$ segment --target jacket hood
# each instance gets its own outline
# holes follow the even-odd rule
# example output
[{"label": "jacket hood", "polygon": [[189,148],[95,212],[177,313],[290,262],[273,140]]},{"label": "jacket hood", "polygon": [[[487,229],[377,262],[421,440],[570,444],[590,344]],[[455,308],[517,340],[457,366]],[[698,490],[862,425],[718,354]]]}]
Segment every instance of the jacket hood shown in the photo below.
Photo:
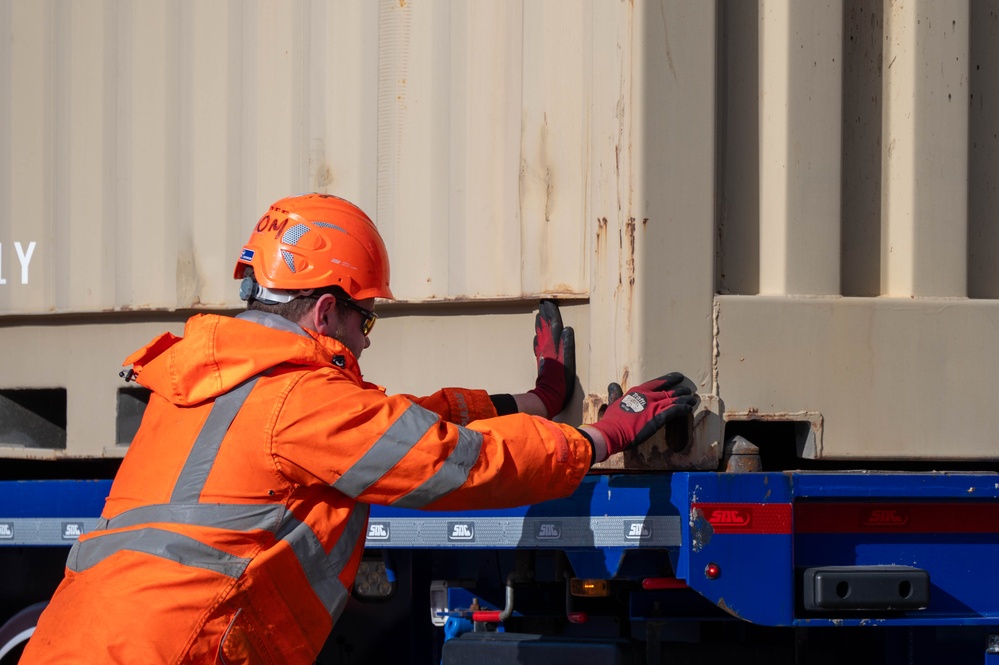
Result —
[{"label": "jacket hood", "polygon": [[183,338],[165,332],[128,357],[123,364],[131,365],[138,383],[178,406],[192,406],[226,393],[246,380],[280,365],[294,365],[314,367],[335,367],[360,383],[361,376],[357,360],[349,350],[338,341],[304,329],[280,316],[256,311],[247,311],[234,318],[216,315],[196,315],[187,321]]}]

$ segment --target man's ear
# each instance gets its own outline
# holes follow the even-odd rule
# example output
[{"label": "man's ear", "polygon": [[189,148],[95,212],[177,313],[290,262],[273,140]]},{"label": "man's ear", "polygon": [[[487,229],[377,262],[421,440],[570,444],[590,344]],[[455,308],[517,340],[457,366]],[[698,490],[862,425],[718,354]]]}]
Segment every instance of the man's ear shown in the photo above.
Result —
[{"label": "man's ear", "polygon": [[338,309],[336,306],[336,298],[330,294],[323,294],[318,300],[307,316],[307,322],[310,328],[321,334],[328,336],[332,336],[337,327],[338,321]]}]

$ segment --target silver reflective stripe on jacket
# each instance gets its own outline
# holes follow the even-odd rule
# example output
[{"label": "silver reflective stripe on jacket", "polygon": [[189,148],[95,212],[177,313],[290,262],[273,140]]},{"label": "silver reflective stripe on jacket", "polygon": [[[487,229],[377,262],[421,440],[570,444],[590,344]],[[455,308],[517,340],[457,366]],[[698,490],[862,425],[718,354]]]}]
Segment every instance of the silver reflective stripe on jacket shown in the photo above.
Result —
[{"label": "silver reflective stripe on jacket", "polygon": [[[430,429],[439,425],[440,420],[437,414],[412,403],[384,433],[375,444],[331,486],[352,498],[356,498],[392,470]],[[440,468],[422,485],[397,500],[392,505],[407,508],[421,508],[443,497],[466,482],[471,468],[478,458],[483,440],[481,433],[459,427],[459,440],[455,448]]]},{"label": "silver reflective stripe on jacket", "polygon": [[[341,536],[327,556],[319,538],[307,524],[299,520],[282,504],[227,504],[199,503],[200,496],[228,430],[259,377],[255,377],[217,398],[188,456],[171,496],[171,503],[142,506],[127,511],[109,520],[101,519],[91,537],[75,543],[66,562],[70,570],[81,572],[122,551],[134,551],[164,558],[183,565],[210,570],[237,579],[251,563],[251,559],[235,556],[180,533],[150,525],[180,525],[214,527],[239,532],[266,531],[274,534],[277,539],[288,543],[317,596],[335,621],[347,603],[348,591],[339,579],[355,548],[362,540],[368,518],[368,505],[359,503],[355,506]],[[112,533],[107,530],[133,529]]]},{"label": "silver reflective stripe on jacket", "polygon": [[145,528],[132,531],[105,534],[100,537],[77,543],[71,550],[67,563],[68,569],[79,572],[98,564],[106,558],[122,550],[140,552],[164,558],[188,566],[207,569],[237,579],[249,564],[250,559],[238,557],[218,550],[192,538],[170,531],[152,528]]},{"label": "silver reflective stripe on jacket", "polygon": [[345,606],[348,599],[348,589],[339,581],[339,575],[343,570],[366,527],[369,509],[368,505],[357,503],[342,534],[330,553],[326,555],[318,538],[308,525],[293,518],[286,523],[276,537],[287,542],[295,553],[311,586],[335,621]]},{"label": "silver reflective stripe on jacket", "polygon": [[236,416],[259,377],[253,377],[230,391],[218,397],[191,450],[178,479],[171,497],[171,503],[181,504],[198,502],[205,483],[217,457],[223,439]]},{"label": "silver reflective stripe on jacket", "polygon": [[233,531],[265,530],[273,533],[277,531],[288,513],[286,508],[279,504],[157,504],[138,507],[124,512],[110,520],[98,519],[96,530],[113,530],[155,523],[172,523],[199,526],[217,527]]},{"label": "silver reflective stripe on jacket", "polygon": [[470,470],[478,458],[483,441],[483,434],[459,427],[459,442],[439,470],[417,488],[393,502],[393,506],[404,508],[422,508],[446,495],[461,486],[467,481]]}]

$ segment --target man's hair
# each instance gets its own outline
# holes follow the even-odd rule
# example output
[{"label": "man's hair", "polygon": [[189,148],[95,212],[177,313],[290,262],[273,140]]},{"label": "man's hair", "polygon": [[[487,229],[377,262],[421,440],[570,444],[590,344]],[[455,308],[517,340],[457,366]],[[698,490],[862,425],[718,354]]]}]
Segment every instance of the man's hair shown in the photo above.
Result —
[{"label": "man's hair", "polygon": [[340,308],[340,301],[348,298],[346,292],[338,286],[329,286],[315,289],[311,295],[298,297],[286,303],[272,304],[266,304],[252,298],[247,304],[247,310],[255,310],[279,315],[295,323],[299,322],[315,305],[320,297],[325,294],[333,295],[337,301],[335,307]]}]

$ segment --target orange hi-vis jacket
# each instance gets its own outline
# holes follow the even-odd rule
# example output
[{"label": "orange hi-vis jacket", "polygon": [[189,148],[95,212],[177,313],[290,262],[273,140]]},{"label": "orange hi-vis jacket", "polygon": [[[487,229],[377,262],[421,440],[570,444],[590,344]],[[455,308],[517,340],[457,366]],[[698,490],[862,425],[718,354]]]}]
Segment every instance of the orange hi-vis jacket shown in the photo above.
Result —
[{"label": "orange hi-vis jacket", "polygon": [[21,663],[313,663],[346,603],[363,551],[369,503],[434,511],[526,505],[568,495],[584,477],[591,460],[591,446],[575,428],[519,413],[499,418],[484,391],[445,389],[425,399],[391,394],[362,380],[355,357],[337,341],[308,332],[278,316],[249,310],[235,318],[199,314],[188,321],[183,339],[164,333],[126,360],[152,394],[140,428],[119,470],[97,528],[81,537],[68,556],[66,574],[28,644]]}]

